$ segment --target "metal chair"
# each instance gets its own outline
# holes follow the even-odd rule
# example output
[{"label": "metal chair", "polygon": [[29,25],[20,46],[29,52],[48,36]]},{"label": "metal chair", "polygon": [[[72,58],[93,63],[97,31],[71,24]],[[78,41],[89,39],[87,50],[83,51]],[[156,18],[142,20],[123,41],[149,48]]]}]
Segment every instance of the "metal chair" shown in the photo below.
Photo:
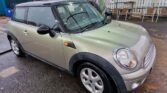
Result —
[{"label": "metal chair", "polygon": [[167,17],[167,0],[159,0],[154,3],[156,3],[157,11],[157,15],[156,22],[158,22],[159,17],[165,17],[163,16]]},{"label": "metal chair", "polygon": [[144,21],[145,17],[152,17],[152,22],[154,22],[154,17],[156,13],[156,8],[152,7],[147,7],[149,8],[143,9],[143,14],[142,23]]}]

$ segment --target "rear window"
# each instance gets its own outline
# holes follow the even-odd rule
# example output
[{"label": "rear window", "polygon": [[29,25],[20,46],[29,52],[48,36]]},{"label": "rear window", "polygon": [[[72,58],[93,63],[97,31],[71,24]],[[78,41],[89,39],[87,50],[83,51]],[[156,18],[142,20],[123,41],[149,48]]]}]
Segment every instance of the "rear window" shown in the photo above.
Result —
[{"label": "rear window", "polygon": [[25,21],[26,8],[16,8],[13,16],[13,19],[17,21],[21,21],[21,22]]}]

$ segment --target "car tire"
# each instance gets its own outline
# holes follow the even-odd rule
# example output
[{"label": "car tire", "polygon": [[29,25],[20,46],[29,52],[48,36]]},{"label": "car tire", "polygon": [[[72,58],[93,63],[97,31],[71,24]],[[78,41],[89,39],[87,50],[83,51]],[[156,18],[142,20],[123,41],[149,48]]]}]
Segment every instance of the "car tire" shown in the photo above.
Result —
[{"label": "car tire", "polygon": [[22,50],[20,45],[16,39],[11,38],[10,41],[10,45],[14,54],[19,57],[24,57],[25,55],[25,54]]},{"label": "car tire", "polygon": [[81,65],[78,68],[77,72],[77,76],[81,85],[89,92],[92,93],[117,93],[113,91],[114,88],[111,84],[110,80],[104,72],[98,67],[90,63],[85,63]]}]

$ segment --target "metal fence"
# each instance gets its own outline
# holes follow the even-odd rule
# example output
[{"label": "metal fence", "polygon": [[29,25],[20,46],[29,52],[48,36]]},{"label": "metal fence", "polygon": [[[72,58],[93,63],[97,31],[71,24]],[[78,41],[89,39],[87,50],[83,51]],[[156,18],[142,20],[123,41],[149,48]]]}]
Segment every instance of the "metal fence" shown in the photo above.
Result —
[{"label": "metal fence", "polygon": [[[147,17],[152,17],[152,21],[153,21],[157,22],[159,17],[164,16],[166,17],[167,15],[167,0],[95,0],[96,2],[103,1],[104,1],[105,7],[108,8],[112,9],[113,13],[117,15],[117,18],[118,20],[121,15],[125,15],[125,20],[127,20],[128,16],[129,15],[133,17],[137,17],[142,19],[143,22],[146,16]],[[100,2],[99,5],[101,6]]]},{"label": "metal fence", "polygon": [[[105,4],[106,7],[111,8],[117,8],[115,7],[120,8],[124,8],[125,6],[128,7],[128,6],[124,4],[127,2],[134,2],[134,6],[136,6],[133,8],[146,7],[167,7],[167,0],[104,0]],[[99,1],[104,1],[102,0],[95,0],[96,2]],[[118,6],[115,5],[118,4]]]}]

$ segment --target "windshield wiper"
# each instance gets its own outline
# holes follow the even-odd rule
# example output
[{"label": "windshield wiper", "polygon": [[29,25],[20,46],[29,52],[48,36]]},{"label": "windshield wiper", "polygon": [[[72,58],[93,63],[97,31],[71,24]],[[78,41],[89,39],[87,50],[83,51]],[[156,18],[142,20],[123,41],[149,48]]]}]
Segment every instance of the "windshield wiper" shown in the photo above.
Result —
[{"label": "windshield wiper", "polygon": [[101,23],[99,22],[95,22],[93,23],[92,23],[82,28],[81,32],[83,32],[89,29],[90,28],[94,27],[95,25]]},{"label": "windshield wiper", "polygon": [[87,30],[87,29],[91,27],[90,23],[89,25],[86,26],[82,28],[81,32],[83,32]]}]

